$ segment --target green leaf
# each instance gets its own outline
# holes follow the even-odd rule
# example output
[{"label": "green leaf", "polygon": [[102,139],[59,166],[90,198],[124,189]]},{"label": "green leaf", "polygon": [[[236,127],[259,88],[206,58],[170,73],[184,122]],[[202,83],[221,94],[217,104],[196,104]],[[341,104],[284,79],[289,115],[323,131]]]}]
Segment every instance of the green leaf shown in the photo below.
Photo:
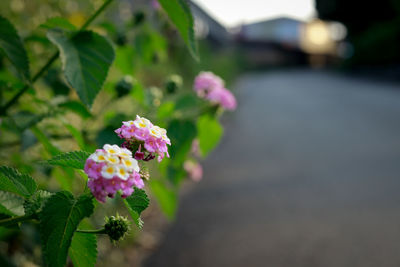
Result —
[{"label": "green leaf", "polygon": [[30,215],[41,211],[46,201],[52,194],[52,193],[43,190],[40,190],[36,191],[28,200],[27,198],[23,204],[23,207],[26,215]]},{"label": "green leaf", "polygon": [[194,28],[194,21],[188,2],[185,0],[158,0],[161,5],[168,15],[171,20],[175,25],[187,46],[192,56],[198,61],[198,57],[197,44],[195,39]]},{"label": "green leaf", "polygon": [[136,82],[130,93],[133,98],[140,104],[144,106],[146,103],[145,98],[146,98],[145,94],[145,90],[142,85],[138,82]]},{"label": "green leaf", "polygon": [[124,198],[124,202],[128,209],[130,214],[136,225],[140,228],[142,228],[143,224],[143,222],[140,217],[141,212],[144,210],[148,207],[149,203],[149,199],[145,191],[141,189],[135,188],[133,194],[125,199]]},{"label": "green leaf", "polygon": [[64,125],[74,138],[76,142],[77,142],[80,149],[86,149],[86,144],[82,134],[81,131],[80,131],[70,124],[64,124]]},{"label": "green leaf", "polygon": [[30,175],[26,174],[21,174],[15,169],[5,166],[0,166],[0,190],[10,192],[26,198],[32,195],[36,191],[37,187],[36,183]]},{"label": "green leaf", "polygon": [[187,172],[184,170],[183,165],[175,166],[173,164],[169,164],[166,170],[166,175],[169,180],[175,185],[179,185],[180,181],[181,183],[187,175]]},{"label": "green leaf", "polygon": [[64,30],[73,31],[77,28],[66,19],[61,17],[54,17],[49,19],[46,22],[40,25],[41,28],[50,29],[60,29]]},{"label": "green leaf", "polygon": [[163,121],[164,121],[170,117],[172,117],[173,111],[174,113],[175,103],[171,101],[166,101],[160,105],[157,112],[157,116],[158,120]]},{"label": "green leaf", "polygon": [[104,144],[115,144],[119,145],[122,143],[120,138],[115,134],[115,130],[116,128],[112,126],[106,126],[105,128],[101,129],[98,133],[96,137],[96,142],[98,147],[103,147]]},{"label": "green leaf", "polygon": [[[51,170],[51,174],[50,176],[55,178],[60,186],[61,189],[64,190],[69,191],[73,191],[73,186],[75,179],[73,169],[66,167],[61,167],[59,168],[54,168]],[[70,175],[69,171],[72,171],[72,175]]]},{"label": "green leaf", "polygon": [[88,118],[92,117],[92,115],[86,108],[86,107],[79,102],[77,101],[68,101],[58,105],[61,107],[70,110],[75,113],[79,115],[83,118]]},{"label": "green leaf", "polygon": [[174,218],[177,208],[178,199],[177,194],[176,192],[166,187],[166,185],[160,181],[154,180],[150,180],[149,184],[152,192],[157,200],[163,213],[170,219],[172,220]]},{"label": "green leaf", "polygon": [[167,131],[172,145],[169,149],[170,156],[173,160],[173,164],[176,166],[182,165],[185,159],[189,151],[190,151],[193,139],[196,137],[197,132],[196,125],[190,120],[172,120],[169,125]]},{"label": "green leaf", "polygon": [[49,139],[38,127],[35,126],[31,128],[31,130],[32,132],[39,141],[44,147],[47,152],[51,155],[54,156],[62,152],[55,146],[51,143]]},{"label": "green leaf", "polygon": [[129,45],[125,46],[119,47],[116,50],[116,54],[115,65],[122,73],[127,74],[131,74],[133,73],[134,65],[133,58],[134,60],[134,53],[133,46]]},{"label": "green leaf", "polygon": [[35,114],[31,112],[27,111],[21,111],[17,113],[12,115],[12,119],[14,120],[16,125],[20,131],[23,131],[35,125],[41,121],[45,118],[49,116],[49,114],[48,113],[42,114]]},{"label": "green leaf", "polygon": [[199,144],[201,153],[204,157],[208,155],[218,144],[223,134],[223,128],[215,117],[205,114],[200,117],[197,122],[198,134]]},{"label": "green leaf", "polygon": [[56,165],[66,167],[71,167],[77,169],[84,169],[84,167],[86,160],[90,155],[90,153],[85,151],[74,151],[72,152],[68,152],[56,155],[56,156],[49,160],[47,162],[52,165]]},{"label": "green leaf", "polygon": [[97,259],[97,238],[95,234],[87,234],[83,233],[75,232],[72,239],[71,245],[69,249],[69,255],[74,267],[94,267]]},{"label": "green leaf", "polygon": [[74,198],[72,194],[66,191],[60,191],[49,198],[42,210],[40,214],[40,230],[43,252],[46,265],[56,267],[65,266],[67,257],[68,250],[70,246],[73,235],[82,219],[85,217],[89,217],[93,212],[94,207],[92,197],[88,195],[83,195],[76,199]]},{"label": "green leaf", "polygon": [[25,79],[28,80],[30,79],[29,67],[29,63],[26,51],[20,38],[16,30],[12,24],[8,20],[1,16],[0,17],[0,47],[4,52],[5,54],[16,68],[20,71]]},{"label": "green leaf", "polygon": [[101,89],[104,82],[107,76],[108,71],[115,56],[114,50],[108,40],[94,32],[88,31],[79,32],[71,38],[70,38],[63,32],[53,30],[48,32],[47,36],[60,50],[64,73],[68,82],[77,92],[80,98],[85,105],[90,108],[96,96]]},{"label": "green leaf", "polygon": [[0,214],[5,214],[11,216],[20,216],[24,214],[24,210],[23,207],[24,199],[18,196],[8,192],[2,191],[0,191]]},{"label": "green leaf", "polygon": [[193,93],[189,93],[182,96],[176,101],[175,110],[177,111],[179,110],[184,111],[190,108],[196,107],[199,103],[199,98],[194,95]]}]

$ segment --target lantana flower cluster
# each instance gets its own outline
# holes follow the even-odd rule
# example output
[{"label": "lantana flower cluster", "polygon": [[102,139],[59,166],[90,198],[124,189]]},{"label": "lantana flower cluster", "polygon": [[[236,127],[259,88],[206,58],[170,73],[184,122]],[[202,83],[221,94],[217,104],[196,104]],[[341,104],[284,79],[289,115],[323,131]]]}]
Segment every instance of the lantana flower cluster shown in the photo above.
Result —
[{"label": "lantana flower cluster", "polygon": [[159,163],[165,156],[169,157],[167,145],[171,145],[170,139],[167,136],[167,131],[160,127],[152,124],[148,119],[139,116],[138,115],[134,121],[124,121],[122,126],[115,131],[121,139],[126,139],[122,146],[132,151],[135,151],[134,158],[140,160],[148,161],[153,159],[157,156]]},{"label": "lantana flower cluster", "polygon": [[125,121],[122,126],[115,131],[119,137],[126,140],[121,146],[105,144],[102,149],[97,149],[86,161],[84,169],[89,178],[88,182],[88,186],[96,199],[100,202],[105,202],[107,197],[113,198],[117,192],[120,192],[121,197],[125,198],[131,195],[134,191],[134,187],[141,189],[144,185],[143,178],[148,180],[148,173],[145,171],[141,171],[138,162],[139,160],[148,161],[158,156],[158,161],[161,161],[165,155],[169,157],[167,145],[171,145],[170,139],[166,135],[166,130],[155,125],[145,118],[139,116],[133,121]]},{"label": "lantana flower cluster", "polygon": [[105,144],[102,149],[97,149],[86,161],[84,169],[89,178],[88,182],[88,186],[96,199],[100,202],[105,202],[107,197],[113,198],[118,191],[120,192],[123,198],[130,196],[134,191],[134,187],[140,188],[144,188],[144,183],[139,173],[140,169],[137,160],[132,157],[132,153],[128,149],[118,147],[120,146]]},{"label": "lantana flower cluster", "polygon": [[225,87],[224,82],[220,77],[216,75],[211,72],[200,72],[196,77],[194,81],[194,89],[198,96],[202,98],[206,99],[213,103],[217,104],[228,110],[232,110],[236,109],[237,104],[235,96],[227,89]]}]

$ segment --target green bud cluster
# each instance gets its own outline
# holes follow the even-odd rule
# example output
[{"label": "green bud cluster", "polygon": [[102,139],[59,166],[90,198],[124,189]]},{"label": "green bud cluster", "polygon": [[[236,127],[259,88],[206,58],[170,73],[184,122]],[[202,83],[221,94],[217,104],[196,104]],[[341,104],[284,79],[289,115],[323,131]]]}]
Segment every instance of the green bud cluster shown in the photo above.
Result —
[{"label": "green bud cluster", "polygon": [[134,78],[130,75],[126,75],[116,84],[115,88],[118,97],[122,97],[130,93],[135,83],[135,82]]},{"label": "green bud cluster", "polygon": [[104,225],[105,231],[105,233],[109,236],[112,241],[119,241],[119,240],[124,238],[124,237],[130,229],[129,222],[126,217],[123,217],[117,214],[116,216],[107,217],[106,220],[106,224]]},{"label": "green bud cluster", "polygon": [[172,94],[176,92],[182,85],[182,80],[181,76],[174,74],[175,75],[170,75],[167,80],[165,84],[165,88],[167,93],[170,94]]}]

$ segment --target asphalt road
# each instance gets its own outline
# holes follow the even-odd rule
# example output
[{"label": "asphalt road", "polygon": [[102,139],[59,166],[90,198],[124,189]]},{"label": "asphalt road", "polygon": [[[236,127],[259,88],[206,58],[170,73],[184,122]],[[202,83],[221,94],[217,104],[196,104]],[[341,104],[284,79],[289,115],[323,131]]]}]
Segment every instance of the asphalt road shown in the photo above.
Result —
[{"label": "asphalt road", "polygon": [[205,178],[182,198],[178,216],[159,248],[146,262],[145,267],[233,267],[252,266],[291,267],[295,266],[314,267],[373,267],[400,266],[400,85],[377,82],[344,76],[332,73],[307,70],[284,70],[244,75],[238,81],[235,88],[239,103],[237,112],[225,116],[226,130],[223,141],[204,164]]}]

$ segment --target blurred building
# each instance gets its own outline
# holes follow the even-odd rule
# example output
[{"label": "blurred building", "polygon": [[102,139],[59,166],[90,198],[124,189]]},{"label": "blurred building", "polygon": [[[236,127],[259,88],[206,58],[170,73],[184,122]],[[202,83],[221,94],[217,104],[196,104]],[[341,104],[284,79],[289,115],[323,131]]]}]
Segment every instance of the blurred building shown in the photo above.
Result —
[{"label": "blurred building", "polygon": [[250,24],[242,25],[240,31],[238,35],[239,39],[247,41],[256,42],[269,42],[278,43],[290,47],[295,47],[299,48],[300,43],[299,38],[301,25],[305,22],[295,19],[282,17]]},{"label": "blurred building", "polygon": [[232,37],[225,27],[216,20],[208,13],[198,5],[191,1],[190,4],[191,9],[195,22],[195,30],[197,37],[201,39],[205,39],[209,40],[212,44],[217,45],[228,45],[232,41]]},{"label": "blurred building", "polygon": [[243,54],[245,61],[251,66],[257,67],[262,66],[293,65],[305,64],[306,60],[306,55],[301,48],[301,29],[305,22],[299,20],[283,17],[244,25],[241,26],[236,35],[237,42]]}]

